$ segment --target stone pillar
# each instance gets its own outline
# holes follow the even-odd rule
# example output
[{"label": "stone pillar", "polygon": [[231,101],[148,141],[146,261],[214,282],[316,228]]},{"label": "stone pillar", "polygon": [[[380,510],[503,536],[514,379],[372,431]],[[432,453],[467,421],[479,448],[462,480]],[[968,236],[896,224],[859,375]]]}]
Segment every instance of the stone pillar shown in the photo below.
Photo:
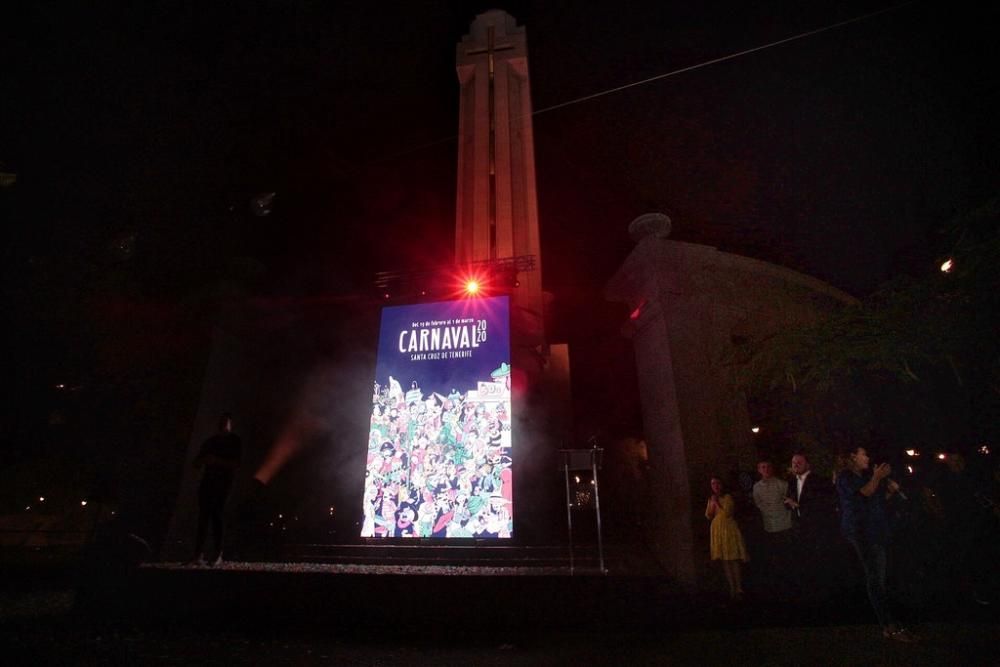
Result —
[{"label": "stone pillar", "polygon": [[696,582],[691,519],[692,509],[687,458],[677,399],[677,386],[674,378],[672,352],[669,343],[667,323],[661,303],[654,301],[646,303],[645,312],[640,316],[633,336],[642,413],[651,471],[650,480],[652,514],[657,520],[651,522],[652,540],[659,559],[678,582],[692,587]]},{"label": "stone pillar", "polygon": [[625,328],[633,340],[645,437],[651,471],[650,484],[649,537],[659,561],[677,582],[687,587],[695,587],[696,581],[693,547],[692,506],[685,441],[680,416],[669,323],[667,319],[669,291],[660,284],[655,264],[651,259],[656,255],[656,245],[669,234],[670,222],[666,216],[651,214],[636,219],[629,228],[638,244],[624,265],[608,284],[605,293],[610,300],[627,302],[633,314]]}]

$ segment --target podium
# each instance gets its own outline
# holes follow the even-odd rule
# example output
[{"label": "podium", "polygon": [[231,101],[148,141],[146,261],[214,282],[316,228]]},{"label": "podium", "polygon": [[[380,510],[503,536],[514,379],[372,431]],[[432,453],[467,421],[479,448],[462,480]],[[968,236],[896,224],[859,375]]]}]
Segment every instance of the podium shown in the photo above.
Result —
[{"label": "podium", "polygon": [[574,504],[570,484],[570,470],[588,470],[592,474],[598,553],[599,569],[602,574],[607,574],[604,563],[599,492],[598,471],[602,462],[603,448],[594,447],[586,449],[563,449],[557,450],[562,458],[560,468],[564,474],[567,516],[567,526],[569,542],[569,557],[571,574],[575,574],[575,565],[572,510]]}]

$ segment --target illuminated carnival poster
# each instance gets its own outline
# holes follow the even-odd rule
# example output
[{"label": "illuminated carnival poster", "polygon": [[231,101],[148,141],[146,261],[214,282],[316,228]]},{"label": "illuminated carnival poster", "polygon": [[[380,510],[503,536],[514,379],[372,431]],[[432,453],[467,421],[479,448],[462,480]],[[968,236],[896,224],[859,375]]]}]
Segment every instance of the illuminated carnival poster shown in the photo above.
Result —
[{"label": "illuminated carnival poster", "polygon": [[361,536],[368,538],[511,538],[513,527],[512,458],[509,319],[508,297],[468,299],[383,308],[368,443]]}]

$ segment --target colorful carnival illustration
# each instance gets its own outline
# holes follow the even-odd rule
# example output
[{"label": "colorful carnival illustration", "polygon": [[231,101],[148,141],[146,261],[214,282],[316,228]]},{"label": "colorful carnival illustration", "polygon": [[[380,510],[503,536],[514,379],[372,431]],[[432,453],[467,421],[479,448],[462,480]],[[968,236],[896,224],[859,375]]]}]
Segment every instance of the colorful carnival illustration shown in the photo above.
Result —
[{"label": "colorful carnival illustration", "polygon": [[511,538],[513,517],[510,365],[504,362],[472,387],[436,387],[428,391],[412,380],[407,387],[392,375],[374,383],[363,506],[362,537],[385,538]]}]

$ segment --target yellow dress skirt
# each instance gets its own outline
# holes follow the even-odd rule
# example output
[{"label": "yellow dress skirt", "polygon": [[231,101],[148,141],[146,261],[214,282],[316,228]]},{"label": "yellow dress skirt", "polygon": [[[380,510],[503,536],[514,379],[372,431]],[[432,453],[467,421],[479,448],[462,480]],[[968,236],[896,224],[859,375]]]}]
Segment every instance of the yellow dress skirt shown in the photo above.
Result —
[{"label": "yellow dress skirt", "polygon": [[[745,562],[749,560],[748,554],[743,537],[734,516],[735,504],[730,494],[726,494],[719,501],[720,510],[711,518],[710,531],[710,554],[712,560],[740,560]],[[707,508],[705,516],[710,516],[710,512]]]}]

